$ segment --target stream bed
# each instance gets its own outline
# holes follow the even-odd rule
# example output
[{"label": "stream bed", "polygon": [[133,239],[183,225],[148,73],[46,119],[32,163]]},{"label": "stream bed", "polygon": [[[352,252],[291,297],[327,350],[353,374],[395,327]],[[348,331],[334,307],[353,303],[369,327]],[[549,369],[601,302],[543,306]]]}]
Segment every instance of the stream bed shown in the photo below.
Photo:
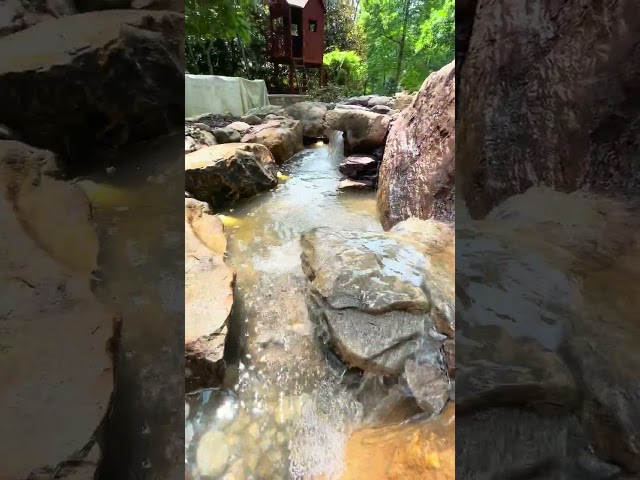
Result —
[{"label": "stream bed", "polygon": [[319,142],[295,156],[280,168],[283,178],[277,188],[220,213],[226,228],[228,242],[228,261],[237,272],[232,323],[240,327],[242,342],[232,347],[232,366],[228,367],[224,390],[195,392],[187,396],[186,409],[187,417],[185,438],[187,470],[190,478],[259,479],[338,479],[345,470],[344,453],[350,433],[370,414],[357,397],[356,392],[342,377],[345,372],[333,365],[316,336],[307,311],[305,295],[305,280],[301,266],[300,234],[316,227],[328,227],[334,230],[382,232],[377,216],[374,192],[340,192],[337,187],[340,180],[338,166],[344,157],[341,135],[335,134],[328,145]]}]

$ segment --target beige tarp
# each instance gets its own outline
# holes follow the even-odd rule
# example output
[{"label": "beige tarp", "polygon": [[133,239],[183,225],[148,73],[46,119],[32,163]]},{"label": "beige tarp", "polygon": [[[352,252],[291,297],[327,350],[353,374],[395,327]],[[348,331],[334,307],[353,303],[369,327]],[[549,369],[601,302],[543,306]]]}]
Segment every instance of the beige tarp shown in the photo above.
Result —
[{"label": "beige tarp", "polygon": [[207,75],[196,75],[186,74],[185,79],[185,118],[209,114],[222,114],[229,112],[235,116],[242,116],[250,109],[269,105],[269,101],[265,82],[261,80],[247,80],[242,78]]}]

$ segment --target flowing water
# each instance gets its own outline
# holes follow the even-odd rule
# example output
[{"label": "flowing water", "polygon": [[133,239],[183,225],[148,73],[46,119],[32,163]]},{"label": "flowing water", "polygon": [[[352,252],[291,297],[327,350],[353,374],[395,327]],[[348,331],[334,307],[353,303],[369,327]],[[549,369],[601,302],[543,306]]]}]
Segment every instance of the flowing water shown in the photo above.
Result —
[{"label": "flowing water", "polygon": [[327,146],[320,142],[297,155],[281,167],[284,178],[276,189],[221,213],[229,241],[228,260],[237,271],[233,321],[240,326],[244,340],[238,347],[238,369],[229,368],[226,390],[198,392],[187,397],[188,420],[186,428],[187,468],[192,478],[256,479],[283,479],[340,478],[345,467],[343,456],[349,433],[359,425],[366,412],[354,393],[341,379],[342,372],[333,367],[315,336],[307,311],[304,292],[305,280],[301,269],[299,237],[303,232],[316,227],[329,227],[336,230],[382,232],[376,213],[374,192],[339,192],[337,188],[340,178],[338,167],[343,158],[341,137],[338,133]]},{"label": "flowing water", "polygon": [[122,152],[102,165],[100,171],[78,181],[91,200],[100,241],[99,263],[101,280],[97,282],[96,293],[119,313],[123,322],[116,367],[116,381],[112,413],[107,424],[106,456],[104,478],[184,479],[183,467],[177,459],[183,456],[183,438],[174,434],[181,431],[184,417],[181,409],[176,410],[176,405],[180,405],[184,390],[184,320],[183,205],[183,186],[174,180],[181,177],[183,168],[182,136],[165,138]]}]

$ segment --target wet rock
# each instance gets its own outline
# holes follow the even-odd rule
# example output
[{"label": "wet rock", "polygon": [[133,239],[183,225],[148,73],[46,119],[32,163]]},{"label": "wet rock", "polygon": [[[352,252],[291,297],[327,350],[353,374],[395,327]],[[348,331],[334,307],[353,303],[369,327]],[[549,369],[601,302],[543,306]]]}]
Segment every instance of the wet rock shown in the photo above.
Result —
[{"label": "wet rock", "polygon": [[449,221],[455,217],[453,201],[455,188],[455,135],[454,62],[433,73],[424,82],[414,104],[403,111],[391,128],[385,148],[385,154],[379,172],[378,205],[383,225],[387,230],[400,221],[413,216],[424,219],[432,217]]},{"label": "wet rock", "polygon": [[276,186],[277,182],[275,164],[269,150],[262,145],[254,144],[225,144],[205,148],[189,154],[185,158],[185,188],[196,199],[210,203],[213,208],[218,208],[244,198],[248,198]]},{"label": "wet rock", "polygon": [[300,102],[290,106],[285,109],[287,115],[301,122],[304,136],[310,138],[323,138],[327,129],[324,119],[327,109],[326,105],[320,102]]},{"label": "wet rock", "polygon": [[302,124],[298,121],[285,119],[283,120],[270,120],[266,123],[256,127],[249,133],[242,138],[242,142],[263,144],[267,147],[278,165],[282,164],[296,154],[304,149],[302,129]]},{"label": "wet rock", "polygon": [[259,107],[252,109],[247,112],[247,115],[252,115],[263,119],[269,114],[280,116],[284,115],[285,110],[282,106],[268,105],[267,106]]},{"label": "wet rock", "polygon": [[335,109],[327,112],[325,116],[325,121],[329,129],[344,132],[346,133],[346,140],[352,153],[370,153],[377,148],[384,144],[389,126],[390,120],[390,116],[377,114],[369,111],[360,111],[340,109]]},{"label": "wet rock", "polygon": [[232,143],[238,143],[241,139],[241,135],[239,131],[229,126],[213,130],[213,135],[219,144]]},{"label": "wet rock", "polygon": [[[385,234],[358,232],[334,232],[326,228],[317,228],[302,235],[302,266],[309,282],[308,306],[311,319],[319,325],[322,336],[346,364],[371,372],[397,375],[402,372],[406,360],[419,349],[421,340],[428,329],[436,328],[435,318],[441,315],[440,311],[453,311],[453,249],[449,246],[445,254],[443,246],[420,239],[413,233],[393,232]],[[441,262],[440,255],[451,257],[449,262]],[[440,299],[445,291],[451,298]],[[437,304],[432,301],[432,296],[438,298]],[[429,222],[423,222],[427,231]]]},{"label": "wet rock", "polygon": [[199,473],[205,477],[216,477],[224,473],[227,467],[230,454],[229,448],[224,433],[219,431],[209,431],[204,434],[200,440],[197,449],[196,460]]},{"label": "wet rock", "polygon": [[368,180],[358,180],[344,179],[338,184],[338,189],[342,191],[351,190],[371,190],[374,188],[372,182]]},{"label": "wet rock", "polygon": [[221,383],[223,375],[222,361],[228,328],[227,322],[233,303],[233,291],[235,280],[235,272],[223,261],[227,243],[222,222],[213,215],[206,204],[193,199],[185,199],[185,349],[187,366],[192,372],[187,381],[188,388],[202,384],[210,386]]},{"label": "wet rock", "polygon": [[[592,191],[626,193],[637,192],[640,185],[640,169],[635,154],[640,143],[637,131],[639,111],[627,109],[635,94],[640,58],[636,55],[637,41],[635,33],[640,27],[640,15],[631,3],[600,4],[593,17],[581,15],[582,4],[575,2],[558,11],[551,3],[542,6],[536,19],[516,13],[522,4],[516,1],[496,3],[480,0],[467,3],[472,31],[460,76],[458,109],[466,114],[457,126],[458,174],[463,196],[474,218],[480,218],[507,197],[524,191],[534,185],[545,185],[564,192],[585,188]],[[515,19],[496,28],[497,22],[505,18]],[[560,78],[577,79],[570,86]],[[593,45],[598,45],[599,55],[594,55]],[[518,34],[519,42],[508,41]],[[549,112],[566,112],[549,117]],[[620,31],[618,35],[610,35],[609,31]],[[538,40],[546,37],[544,44]]]},{"label": "wet rock", "polygon": [[440,413],[449,399],[450,382],[447,374],[447,370],[440,345],[436,342],[425,340],[414,358],[406,361],[404,374],[408,385],[416,401],[422,410],[436,416]]},{"label": "wet rock", "polygon": [[447,408],[440,417],[412,424],[394,425],[390,427],[357,429],[349,438],[344,455],[345,461],[345,472],[340,478],[344,480],[360,480],[365,471],[367,480],[409,479],[432,480],[453,480],[456,476],[456,448],[455,415],[453,408]]},{"label": "wet rock", "polygon": [[93,294],[90,283],[93,271],[97,268],[98,238],[91,220],[91,207],[86,196],[78,186],[54,179],[50,174],[56,171],[56,159],[52,153],[19,142],[2,140],[0,144],[0,209],[2,220],[0,235],[0,259],[3,290],[2,350],[3,360],[0,364],[0,375],[4,380],[0,395],[0,404],[5,405],[0,411],[0,437],[10,439],[0,451],[1,474],[8,478],[35,478],[40,469],[60,466],[63,471],[67,462],[77,457],[86,479],[93,477],[100,454],[99,449],[85,450],[108,412],[114,382],[112,355],[119,342],[120,321]]},{"label": "wet rock", "polygon": [[449,378],[454,379],[456,375],[455,352],[455,341],[449,339],[444,342],[443,349],[445,363],[447,367],[447,371]]},{"label": "wet rock", "polygon": [[[179,128],[183,120],[184,104],[175,91],[180,91],[184,83],[183,47],[184,17],[178,13],[128,10],[95,12],[68,16],[46,22],[0,39],[0,49],[5,53],[0,62],[0,90],[13,92],[2,101],[3,119],[7,126],[17,131],[26,142],[55,151],[70,153],[70,162],[86,162],[88,158],[81,153],[103,148],[112,148],[162,135]],[[55,118],[55,122],[42,122],[41,118]]]},{"label": "wet rock", "polygon": [[239,122],[234,122],[228,125],[228,128],[235,130],[240,133],[244,133],[248,131],[251,127],[252,126],[245,122],[237,121]]},{"label": "wet rock", "polygon": [[242,116],[240,120],[252,126],[258,125],[262,123],[262,119],[258,116],[253,114],[249,114],[249,115]]},{"label": "wet rock", "polygon": [[368,155],[352,155],[347,157],[344,162],[340,164],[339,169],[340,173],[352,179],[357,179],[363,176],[374,174],[375,175],[377,168],[377,161],[375,157]]},{"label": "wet rock", "polygon": [[372,107],[371,106],[370,110],[375,113],[382,114],[389,114],[393,111],[392,110],[391,108],[385,105],[376,105]]}]

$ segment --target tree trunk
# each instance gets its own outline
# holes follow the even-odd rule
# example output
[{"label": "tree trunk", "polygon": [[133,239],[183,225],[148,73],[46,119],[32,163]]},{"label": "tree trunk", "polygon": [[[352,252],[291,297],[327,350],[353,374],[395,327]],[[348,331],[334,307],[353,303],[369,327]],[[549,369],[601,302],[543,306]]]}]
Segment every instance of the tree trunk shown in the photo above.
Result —
[{"label": "tree trunk", "polygon": [[213,48],[214,39],[210,39],[209,44],[207,50],[207,54],[206,56],[209,69],[209,73],[210,75],[214,75],[214,71],[213,64],[211,58],[211,52]]},{"label": "tree trunk", "polygon": [[399,84],[400,77],[401,73],[404,56],[404,52],[406,40],[406,33],[408,24],[410,0],[406,0],[404,11],[403,27],[402,32],[402,36],[399,44],[399,48],[397,64],[395,77],[396,89]]}]

